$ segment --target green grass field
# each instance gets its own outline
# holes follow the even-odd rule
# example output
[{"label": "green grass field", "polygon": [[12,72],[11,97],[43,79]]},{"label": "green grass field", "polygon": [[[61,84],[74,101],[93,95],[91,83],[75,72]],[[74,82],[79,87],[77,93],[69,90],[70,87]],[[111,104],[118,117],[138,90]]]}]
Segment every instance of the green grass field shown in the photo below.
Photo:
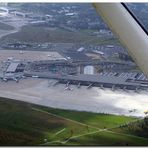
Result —
[{"label": "green grass field", "polygon": [[22,27],[21,31],[6,36],[1,39],[2,41],[5,40],[14,40],[14,39],[19,41],[32,42],[45,43],[43,42],[58,43],[76,43],[93,44],[99,44],[97,45],[104,44],[119,44],[118,40],[114,38],[104,37],[100,37],[100,38],[95,36],[91,36],[90,33],[86,32],[82,30],[82,31],[73,32],[62,29],[57,28],[53,29],[47,27],[31,26],[25,26],[23,27]]},{"label": "green grass field", "polygon": [[4,98],[0,98],[0,145],[15,146],[19,145],[23,146],[32,145],[30,146],[37,145],[122,145],[148,145],[148,139],[142,138],[132,135],[125,134],[115,129],[128,122],[135,122],[136,118],[121,116],[109,115],[93,113],[73,111],[49,108],[31,104],[19,101],[11,100]]},{"label": "green grass field", "polygon": [[0,22],[0,30],[13,30],[14,28],[14,27],[4,23]]},{"label": "green grass field", "polygon": [[66,141],[65,145],[73,145],[71,144],[80,145],[84,145],[88,146],[86,145],[97,146],[128,146],[126,145],[133,146],[138,146],[143,145],[147,146],[148,144],[148,139],[144,138],[136,137],[130,135],[126,135],[121,133],[117,133],[104,131],[103,132],[99,132],[89,135],[83,136],[76,138],[71,138],[67,143]]},{"label": "green grass field", "polygon": [[60,109],[59,111],[57,108],[57,110],[50,108],[46,108],[40,107],[41,109],[54,114],[67,118],[84,123],[97,128],[111,128],[116,127],[123,124],[131,121],[136,120],[136,118],[133,118],[124,116],[120,116],[105,114],[100,114],[87,112],[71,111],[64,110]]}]

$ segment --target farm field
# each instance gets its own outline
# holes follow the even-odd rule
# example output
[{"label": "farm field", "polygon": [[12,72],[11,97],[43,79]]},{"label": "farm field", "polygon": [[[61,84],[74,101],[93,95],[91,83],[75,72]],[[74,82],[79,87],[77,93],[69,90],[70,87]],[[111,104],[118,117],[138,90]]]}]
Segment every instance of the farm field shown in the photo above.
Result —
[{"label": "farm field", "polygon": [[114,130],[114,129],[118,128],[123,124],[127,123],[134,122],[139,119],[131,117],[119,116],[104,114],[84,112],[63,110],[46,107],[44,107],[23,102],[14,100],[10,100],[5,98],[0,98],[0,145],[6,146],[10,145],[15,146],[19,145],[23,146],[32,145],[30,146],[37,145],[128,145],[148,145],[148,139],[136,136],[120,133]]}]

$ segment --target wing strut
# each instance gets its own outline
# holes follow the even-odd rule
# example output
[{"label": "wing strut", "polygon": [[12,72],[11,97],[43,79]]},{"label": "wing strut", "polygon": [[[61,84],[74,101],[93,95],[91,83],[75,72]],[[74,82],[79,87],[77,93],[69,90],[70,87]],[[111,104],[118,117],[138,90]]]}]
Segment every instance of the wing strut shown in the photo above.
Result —
[{"label": "wing strut", "polygon": [[126,48],[131,56],[135,62],[137,64],[147,77],[148,77],[148,33],[147,31],[138,20],[130,11],[126,6],[125,4],[121,3],[94,3],[93,5],[98,13],[106,23],[109,27],[117,36],[121,42]]}]

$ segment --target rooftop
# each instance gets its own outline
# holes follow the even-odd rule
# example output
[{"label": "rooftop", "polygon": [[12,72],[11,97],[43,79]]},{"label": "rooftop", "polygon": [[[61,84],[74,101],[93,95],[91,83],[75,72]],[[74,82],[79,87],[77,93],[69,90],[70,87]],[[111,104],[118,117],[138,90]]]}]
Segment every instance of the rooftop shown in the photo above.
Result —
[{"label": "rooftop", "polygon": [[14,71],[18,68],[16,67],[20,64],[17,62],[11,62],[7,69],[7,72],[16,72]]}]

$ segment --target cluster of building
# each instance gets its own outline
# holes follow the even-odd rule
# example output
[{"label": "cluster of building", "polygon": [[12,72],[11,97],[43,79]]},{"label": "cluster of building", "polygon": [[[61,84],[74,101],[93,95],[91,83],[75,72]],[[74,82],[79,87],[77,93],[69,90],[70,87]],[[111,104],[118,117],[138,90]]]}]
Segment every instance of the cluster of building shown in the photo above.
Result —
[{"label": "cluster of building", "polygon": [[35,11],[34,10],[36,8],[29,8],[26,6],[28,11],[22,8],[23,9],[18,9],[15,7],[9,6],[5,5],[0,7],[0,15],[1,15],[5,16],[9,14],[11,15],[29,19],[32,21],[28,22],[33,25],[46,25],[52,27],[59,27],[73,31],[77,30],[78,29],[99,29],[98,26],[99,25],[104,29],[100,29],[100,34],[111,35],[111,34],[101,21],[99,21],[98,17],[95,12],[95,11],[90,4],[84,5],[81,4],[79,5],[72,4],[68,6],[65,6],[68,4],[63,4],[63,7],[61,7],[61,4],[52,5],[52,4],[45,6],[45,11],[44,9],[44,4],[41,4],[43,7],[39,7],[39,10],[42,9],[41,12]]},{"label": "cluster of building", "polygon": [[18,80],[25,77],[23,76],[24,74],[23,72],[25,67],[27,63],[28,62],[17,60],[8,59],[8,60],[3,63],[3,66],[0,73],[0,77],[4,82],[5,80],[5,82],[9,80],[13,80],[17,82],[20,81]]},{"label": "cluster of building", "polygon": [[[65,83],[69,85],[71,84],[78,85],[79,88],[82,85],[88,86],[88,88],[95,86],[103,88],[105,87],[110,88],[113,90],[118,89],[128,90],[128,89],[137,91],[141,89],[143,90],[147,90],[148,88],[148,80],[144,75],[143,73],[135,72],[131,72],[125,71],[124,67],[129,69],[133,66],[135,66],[136,65],[129,63],[131,62],[118,62],[98,60],[94,59],[95,60],[88,60],[84,58],[86,60],[77,60],[75,59],[77,58],[73,57],[73,54],[68,56],[70,56],[69,58],[61,56],[60,54],[56,52],[57,53],[50,52],[52,53],[48,53],[48,55],[44,54],[48,60],[39,60],[35,59],[31,61],[32,60],[27,60],[23,59],[17,60],[13,58],[9,58],[4,62],[0,73],[0,77],[3,81],[14,80],[17,82],[22,78],[30,77],[41,78],[51,79],[55,79],[60,83]],[[26,53],[21,53],[24,51],[21,51],[17,54],[20,56],[25,57],[25,54],[29,54],[26,50]],[[96,67],[99,65],[100,70],[97,72],[95,72],[95,65]],[[53,58],[47,56],[51,56],[52,55],[57,56],[57,58]],[[30,54],[35,54],[37,52],[30,51]],[[107,71],[106,69],[111,69]]]},{"label": "cluster of building", "polygon": [[[97,86],[103,88],[105,87],[110,88],[113,90],[117,89],[130,90],[134,90],[138,92],[138,90],[142,89],[143,90],[147,90],[148,88],[148,80],[144,75],[143,73],[133,72],[106,72],[94,73],[93,70],[93,66],[89,65],[86,65],[86,63],[77,62],[79,63],[69,61],[67,60],[56,60],[52,61],[48,60],[49,61],[41,61],[29,63],[27,67],[24,72],[25,77],[33,77],[35,76],[39,78],[54,79],[58,80],[60,82],[58,83],[72,84],[80,86],[81,85],[89,86],[89,88],[93,86]],[[80,69],[83,69],[83,73],[82,70],[80,73]],[[102,64],[103,66],[102,62],[100,65]]]}]

